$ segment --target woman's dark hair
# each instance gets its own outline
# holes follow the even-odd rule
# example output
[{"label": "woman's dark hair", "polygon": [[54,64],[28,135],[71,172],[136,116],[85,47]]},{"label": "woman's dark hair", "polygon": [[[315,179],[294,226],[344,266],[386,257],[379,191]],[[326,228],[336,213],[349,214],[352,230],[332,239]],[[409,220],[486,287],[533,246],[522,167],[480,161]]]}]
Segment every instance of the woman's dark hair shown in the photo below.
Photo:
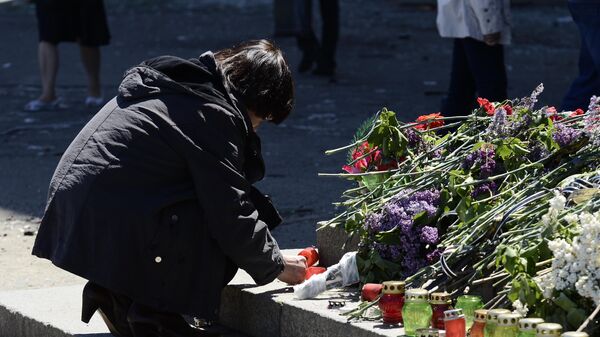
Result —
[{"label": "woman's dark hair", "polygon": [[224,76],[229,87],[239,93],[246,107],[254,111],[260,117],[279,125],[291,112],[294,99],[294,86],[290,70],[281,50],[271,41],[262,39],[247,41],[231,48],[218,51],[214,54],[216,61]]}]

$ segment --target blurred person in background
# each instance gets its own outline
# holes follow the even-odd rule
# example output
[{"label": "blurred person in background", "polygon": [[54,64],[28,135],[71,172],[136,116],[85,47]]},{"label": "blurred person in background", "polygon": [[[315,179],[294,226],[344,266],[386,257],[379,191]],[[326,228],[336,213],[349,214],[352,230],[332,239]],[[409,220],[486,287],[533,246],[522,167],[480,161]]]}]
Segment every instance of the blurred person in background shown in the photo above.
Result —
[{"label": "blurred person in background", "polygon": [[574,111],[580,108],[584,110],[588,107],[591,96],[600,96],[600,0],[568,0],[568,6],[574,20],[580,32],[581,42],[579,61],[579,73],[563,100],[561,108],[562,111]]},{"label": "blurred person in background", "polygon": [[79,44],[80,54],[87,78],[87,96],[83,103],[87,106],[98,107],[104,103],[101,90],[100,77],[101,54],[99,47],[109,43],[110,37],[103,0],[31,0],[35,3],[39,34],[38,57],[42,88],[41,94],[38,98],[27,103],[24,108],[27,111],[54,110],[61,108],[63,103],[61,98],[56,95],[56,80],[59,67],[59,55],[58,44],[62,42],[74,42]]},{"label": "blurred person in background", "polygon": [[221,291],[241,267],[260,285],[277,279],[290,284],[303,282],[306,270],[306,258],[298,256],[283,256],[270,230],[283,222],[271,201],[251,185],[265,177],[265,168],[257,129],[265,120],[279,125],[292,112],[294,89],[291,73],[280,49],[268,40],[257,40],[187,60],[173,56],[163,56],[145,61],[127,71],[118,89],[118,95],[104,106],[79,133],[61,158],[50,184],[47,204],[33,250],[33,255],[50,260],[57,266],[89,280],[83,291],[82,320],[87,323],[97,309],[115,336],[156,337],[212,336],[218,333],[194,328],[187,323],[184,314],[211,321],[217,320]]},{"label": "blurred person in background", "polygon": [[509,0],[438,0],[437,26],[441,37],[453,39],[453,51],[451,77],[447,96],[442,104],[441,113],[446,116],[468,115],[476,105],[476,100],[478,96],[494,101],[501,101],[507,99],[507,79],[504,55],[504,45],[510,44],[511,39],[510,16],[510,5]]},{"label": "blurred person in background", "polygon": [[319,0],[322,23],[322,28],[321,41],[318,40],[315,34],[312,23],[312,0],[305,0],[298,3],[301,7],[298,14],[301,16],[302,28],[297,37],[298,46],[302,52],[302,58],[298,68],[299,73],[304,73],[309,71],[316,65],[313,74],[320,76],[334,76],[336,67],[335,55],[339,36],[339,0]]}]

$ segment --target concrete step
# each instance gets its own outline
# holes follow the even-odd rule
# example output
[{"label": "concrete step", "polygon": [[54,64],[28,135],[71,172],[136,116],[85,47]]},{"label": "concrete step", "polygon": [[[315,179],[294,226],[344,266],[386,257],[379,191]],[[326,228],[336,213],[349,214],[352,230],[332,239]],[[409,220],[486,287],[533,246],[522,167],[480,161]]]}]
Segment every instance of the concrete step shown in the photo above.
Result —
[{"label": "concrete step", "polygon": [[[339,314],[358,305],[357,291],[339,290],[327,292],[312,300],[299,300],[294,298],[292,288],[279,281],[263,286],[256,286],[247,273],[241,270],[223,292],[220,312],[221,323],[242,333],[233,332],[223,337],[309,337],[321,336],[328,337],[341,336],[366,337],[403,335],[403,328],[391,326],[376,322],[347,323],[345,317]],[[79,285],[29,290],[20,290],[0,292],[0,337],[69,337],[73,336],[106,337],[111,336],[97,313],[87,325],[79,320],[81,309],[81,294],[84,282]],[[337,300],[346,301],[346,306],[340,309],[328,309],[329,300]],[[297,254],[298,250],[288,250],[285,254]]]},{"label": "concrete step", "polygon": [[[356,322],[348,323],[346,317],[340,314],[357,307],[359,303],[357,289],[341,289],[328,291],[311,300],[299,300],[294,297],[292,288],[279,281],[262,286],[256,286],[249,275],[243,271],[239,271],[233,280],[224,290],[220,315],[222,324],[252,336],[259,337],[347,337],[404,336],[404,328],[386,325],[381,322]],[[330,300],[345,301],[346,306],[339,309],[328,309]],[[285,250],[284,254],[297,254],[299,250]]]}]

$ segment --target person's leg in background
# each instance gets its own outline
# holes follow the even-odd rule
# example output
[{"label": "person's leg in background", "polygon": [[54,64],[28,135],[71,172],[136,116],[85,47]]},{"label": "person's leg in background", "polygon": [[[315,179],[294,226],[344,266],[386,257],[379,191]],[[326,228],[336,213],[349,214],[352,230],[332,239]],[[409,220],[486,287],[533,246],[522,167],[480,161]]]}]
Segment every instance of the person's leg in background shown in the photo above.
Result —
[{"label": "person's leg in background", "polygon": [[56,82],[59,65],[59,58],[58,43],[61,41],[59,31],[55,24],[61,20],[57,16],[58,8],[49,2],[36,2],[36,15],[38,23],[38,35],[39,40],[37,57],[40,71],[41,93],[38,98],[28,102],[24,107],[25,111],[55,110],[60,108],[61,102],[56,93]]},{"label": "person's leg in background", "polygon": [[334,75],[336,66],[335,56],[339,35],[339,28],[340,24],[339,15],[339,0],[320,0],[320,8],[322,20],[322,36],[321,47],[317,62],[317,67],[314,72],[317,75],[331,76]]},{"label": "person's leg in background", "polygon": [[76,16],[78,39],[81,60],[87,77],[87,88],[88,92],[85,101],[85,105],[96,107],[105,104],[102,95],[100,76],[101,62],[101,55],[100,46],[108,45],[110,41],[110,34],[106,16],[105,6],[103,0],[89,0],[83,1],[71,0],[75,13],[72,15]]},{"label": "person's leg in background", "polygon": [[88,86],[88,98],[86,104],[91,102],[87,102],[94,99],[99,99],[101,104],[102,98],[100,79],[100,71],[101,57],[100,48],[96,46],[85,46],[80,43],[80,54],[83,65],[87,76]]},{"label": "person's leg in background", "polygon": [[320,49],[319,43],[313,29],[312,20],[312,0],[305,0],[301,1],[296,1],[295,8],[301,28],[301,32],[297,35],[297,44],[302,53],[302,57],[297,70],[301,73],[311,70],[317,58],[319,49]]},{"label": "person's leg in background", "polygon": [[443,116],[457,116],[469,114],[474,106],[475,102],[475,95],[476,89],[474,80],[470,70],[464,46],[465,39],[454,39],[453,50],[452,66],[450,82],[447,96],[444,100],[442,104],[441,112]]},{"label": "person's leg in background", "polygon": [[581,46],[579,60],[579,73],[564,98],[561,106],[561,110],[566,111],[573,111],[579,108],[586,110],[589,104],[591,96],[596,95],[600,95],[600,3],[573,3],[569,2],[569,8],[574,20],[577,25],[580,32],[581,40]]},{"label": "person's leg in background", "polygon": [[500,44],[490,46],[483,42],[468,37],[464,42],[465,51],[469,66],[470,71],[475,81],[477,95],[488,100],[500,102],[506,100],[508,96],[507,91],[507,77],[504,56],[504,47]]},{"label": "person's leg in background", "polygon": [[40,41],[38,47],[38,58],[42,88],[42,92],[38,100],[44,103],[51,103],[57,99],[55,88],[57,75],[59,67],[59,56],[58,47],[56,44],[44,41]]}]

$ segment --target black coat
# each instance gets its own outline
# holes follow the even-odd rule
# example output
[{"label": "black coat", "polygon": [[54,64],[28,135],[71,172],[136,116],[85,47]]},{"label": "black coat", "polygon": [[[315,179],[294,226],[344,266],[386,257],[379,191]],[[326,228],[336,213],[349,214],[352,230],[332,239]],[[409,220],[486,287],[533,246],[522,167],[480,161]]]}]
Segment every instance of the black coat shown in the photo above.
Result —
[{"label": "black coat", "polygon": [[250,185],[265,175],[259,140],[252,128],[243,106],[226,87],[211,53],[205,53],[199,59],[185,60],[173,57],[161,57],[147,61],[127,71],[119,89],[119,95],[99,111],[77,136],[63,156],[51,181],[47,206],[32,254],[51,260],[57,266],[159,310],[214,318],[219,304],[221,289],[230,281],[238,267],[246,270],[259,285],[275,280],[283,269],[283,260],[277,244],[262,217],[277,217],[276,210]]}]

